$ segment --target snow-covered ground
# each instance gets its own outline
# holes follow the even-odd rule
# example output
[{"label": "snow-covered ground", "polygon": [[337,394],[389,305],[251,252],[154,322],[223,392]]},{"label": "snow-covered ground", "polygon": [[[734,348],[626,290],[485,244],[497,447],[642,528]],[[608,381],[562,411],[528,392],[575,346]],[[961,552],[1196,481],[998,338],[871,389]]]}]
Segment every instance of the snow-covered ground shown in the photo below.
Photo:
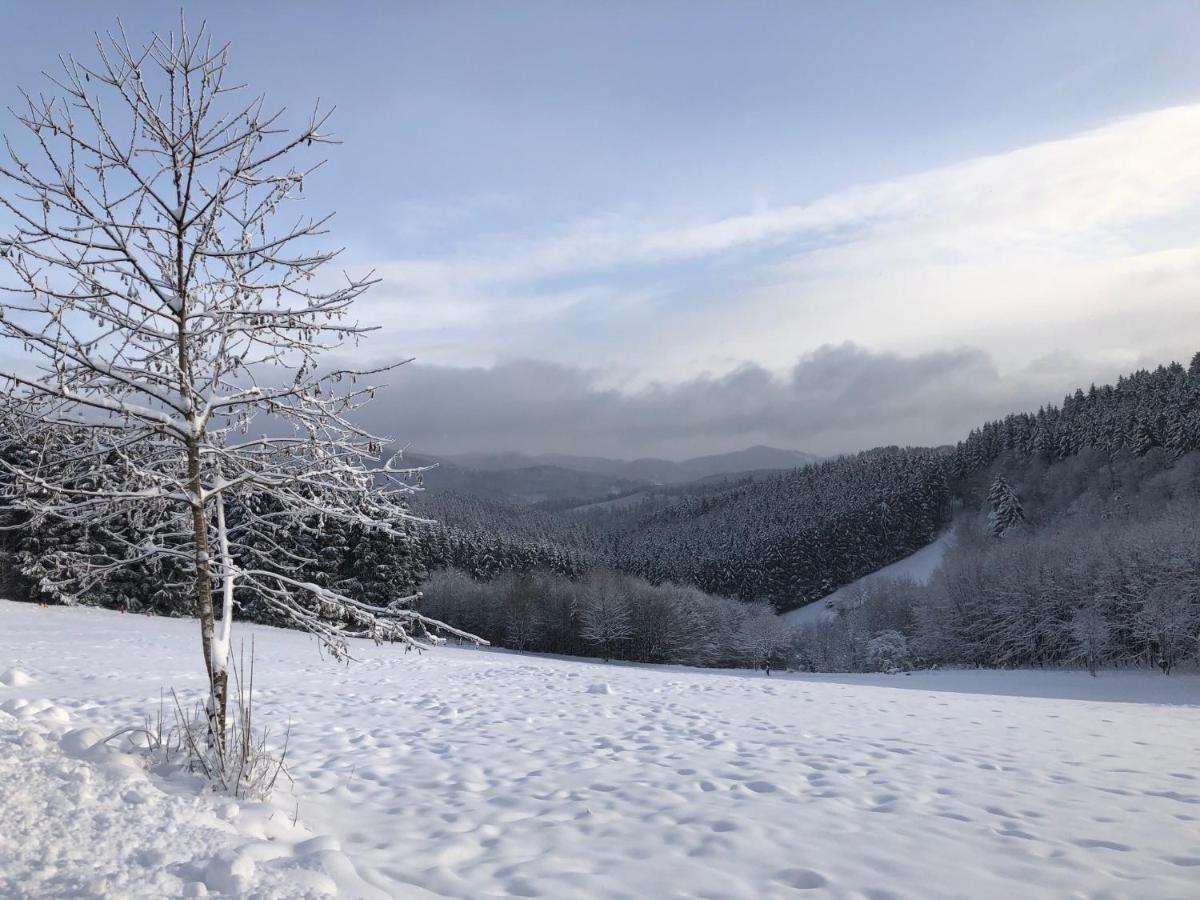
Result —
[{"label": "snow-covered ground", "polygon": [[906,577],[920,584],[927,584],[954,540],[953,529],[949,529],[929,544],[910,555],[840,588],[822,599],[782,614],[781,618],[790,626],[799,627],[834,619],[837,605],[852,599],[859,588],[866,583],[880,579],[896,579]]},{"label": "snow-covered ground", "polygon": [[186,785],[142,772],[135,757],[88,747],[97,737],[158,709],[160,686],[195,691],[202,684],[195,622],[0,603],[0,896],[165,897],[199,893],[260,896],[497,897],[595,898],[954,897],[1195,897],[1200,883],[1200,677],[1120,673],[1093,679],[1071,673],[927,673],[911,676],[785,677],[599,664],[460,649],[406,655],[394,647],[358,646],[360,661],[345,668],[323,660],[302,634],[243,627],[256,636],[258,716],[292,724],[289,760],[295,783],[264,806],[190,794]]}]

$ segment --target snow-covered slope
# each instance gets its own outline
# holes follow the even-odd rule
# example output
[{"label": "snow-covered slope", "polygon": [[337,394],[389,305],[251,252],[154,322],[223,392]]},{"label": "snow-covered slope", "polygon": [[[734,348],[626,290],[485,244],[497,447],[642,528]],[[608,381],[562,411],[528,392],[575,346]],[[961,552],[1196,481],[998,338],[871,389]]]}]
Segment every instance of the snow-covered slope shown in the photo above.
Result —
[{"label": "snow-covered slope", "polygon": [[[319,659],[312,642],[299,634],[255,627],[259,716],[293,724],[289,761],[296,784],[264,808],[193,797],[109,754],[91,755],[70,728],[116,729],[157,708],[162,684],[193,692],[202,684],[196,623],[76,609],[43,609],[0,602],[0,673],[13,666],[32,678],[0,691],[0,896],[89,896],[177,896],[186,889],[234,894],[416,897],[675,898],[876,897],[1194,897],[1200,868],[1200,678],[1124,673],[1092,679],[1068,673],[968,673],[808,678],[616,666],[461,649],[406,655],[393,647],[359,646],[360,661],[345,668]],[[1048,699],[1059,695],[1159,702]]]},{"label": "snow-covered slope", "polygon": [[867,582],[878,579],[910,578],[920,584],[926,584],[941,562],[948,547],[953,543],[953,529],[942,534],[929,544],[914,553],[871,574],[842,587],[818,601],[785,613],[781,617],[790,625],[798,627],[834,618],[838,604],[853,597],[858,588]]}]

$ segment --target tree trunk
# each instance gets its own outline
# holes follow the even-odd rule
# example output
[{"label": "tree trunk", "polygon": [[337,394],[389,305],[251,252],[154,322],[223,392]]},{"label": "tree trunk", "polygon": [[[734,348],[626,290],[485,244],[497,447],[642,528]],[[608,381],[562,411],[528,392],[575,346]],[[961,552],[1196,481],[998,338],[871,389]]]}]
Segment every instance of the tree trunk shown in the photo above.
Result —
[{"label": "tree trunk", "polygon": [[[188,475],[195,547],[195,582],[201,627],[203,651],[210,692],[208,704],[209,732],[219,754],[225,749],[228,678],[226,666],[216,666],[213,657],[214,619],[208,522],[203,497],[203,484],[201,468],[201,430],[196,414],[196,399],[191,369],[186,258],[183,225],[177,221],[175,236],[175,290],[179,305],[178,312],[177,356],[180,397],[187,404],[192,432],[186,443]],[[177,159],[173,159],[173,174],[176,196],[182,210],[187,202],[182,171]],[[190,192],[190,171],[187,183]]]},{"label": "tree trunk", "polygon": [[214,619],[208,525],[202,498],[202,484],[198,441],[194,440],[188,443],[188,460],[189,480],[193,496],[192,509],[195,549],[195,582],[201,627],[203,651],[210,692],[208,707],[210,732],[219,752],[223,752],[225,746],[228,676],[226,668],[217,668],[213,659]]}]

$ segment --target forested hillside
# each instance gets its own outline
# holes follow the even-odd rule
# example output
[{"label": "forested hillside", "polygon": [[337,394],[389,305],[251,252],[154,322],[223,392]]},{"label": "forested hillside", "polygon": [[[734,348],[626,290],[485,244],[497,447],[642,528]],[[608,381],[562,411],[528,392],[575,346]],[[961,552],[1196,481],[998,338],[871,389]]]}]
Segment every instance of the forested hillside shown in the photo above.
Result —
[{"label": "forested hillside", "polygon": [[839,619],[807,628],[798,639],[800,662],[814,669],[839,670],[947,662],[988,666],[1077,665],[1093,669],[1102,666],[1156,666],[1165,671],[1200,658],[1200,353],[1186,370],[1177,363],[1120,379],[1116,385],[1076,392],[1059,406],[986,424],[958,445],[953,456],[955,490],[965,511],[940,571],[928,586],[881,582],[867,586]]},{"label": "forested hillside", "polygon": [[544,571],[573,575],[611,563],[603,535],[584,521],[571,517],[522,506],[448,492],[425,492],[414,497],[413,511],[425,520],[417,528],[424,567],[429,570],[453,567],[467,572],[474,578],[487,581],[505,572],[522,573]]},{"label": "forested hillside", "polygon": [[1116,384],[1076,391],[1065,399],[1061,407],[1048,406],[1033,414],[1013,414],[974,431],[955,448],[953,470],[957,476],[982,469],[1006,452],[1050,462],[1066,459],[1087,448],[1098,450],[1113,458],[1123,453],[1138,458],[1159,447],[1173,460],[1200,446],[1200,353],[1195,354],[1186,370],[1179,362],[1119,378]]},{"label": "forested hillside", "polygon": [[431,494],[417,497],[413,508],[441,524],[429,532],[435,548],[428,557],[431,569],[448,563],[486,580],[501,571],[527,571],[538,566],[568,573],[587,566],[609,565],[654,583],[673,582],[748,601],[766,601],[782,611],[813,600],[924,545],[948,522],[950,496],[947,479],[947,454],[941,451],[884,448],[760,479],[747,478],[730,484],[704,482],[693,487],[681,486],[655,493],[640,502],[587,516],[537,511],[457,495]]},{"label": "forested hillside", "polygon": [[1075,391],[1062,404],[984,424],[952,449],[881,448],[780,474],[725,483],[702,482],[649,491],[634,502],[597,504],[597,510],[576,514],[523,510],[466,496],[421,496],[414,508],[444,524],[436,539],[439,549],[428,558],[434,569],[448,561],[480,577],[542,566],[565,572],[605,563],[651,581],[689,584],[711,593],[769,602],[782,611],[802,605],[918,549],[947,527],[954,508],[975,509],[990,483],[984,476],[1001,457],[1054,464],[1090,450],[1107,460],[1143,457],[1158,449],[1171,461],[1200,446],[1200,354],[1188,370],[1176,364],[1123,377],[1114,385]]},{"label": "forested hillside", "polygon": [[948,520],[950,499],[944,454],[937,451],[885,448],[847,457],[707,495],[682,498],[665,508],[644,512],[635,506],[613,524],[614,556],[622,568],[655,582],[668,581],[691,584],[704,590],[748,600],[765,600],[781,611],[799,606],[919,548],[933,538]]},{"label": "forested hillside", "polygon": [[[905,581],[868,580],[841,604],[838,618],[805,627],[796,640],[798,664],[816,670],[843,671],[949,663],[988,666],[1157,666],[1168,672],[1177,665],[1200,660],[1200,451],[1191,450],[1175,461],[1160,447],[1136,457],[1123,451],[1114,459],[1092,447],[1054,463],[1008,450],[971,478],[964,488],[975,504],[959,517],[954,540],[928,586]],[[988,485],[1007,484],[1020,512],[1014,518],[997,515],[998,495]]]}]

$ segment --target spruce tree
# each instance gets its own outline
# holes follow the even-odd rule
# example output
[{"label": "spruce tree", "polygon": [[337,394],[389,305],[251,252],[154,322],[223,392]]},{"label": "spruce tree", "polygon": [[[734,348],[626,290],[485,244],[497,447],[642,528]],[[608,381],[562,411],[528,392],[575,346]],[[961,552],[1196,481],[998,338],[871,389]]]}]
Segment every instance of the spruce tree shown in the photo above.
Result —
[{"label": "spruce tree", "polygon": [[993,536],[1001,538],[1013,527],[1024,521],[1024,512],[1021,502],[1002,474],[997,474],[987,497],[992,508],[989,520]]}]

